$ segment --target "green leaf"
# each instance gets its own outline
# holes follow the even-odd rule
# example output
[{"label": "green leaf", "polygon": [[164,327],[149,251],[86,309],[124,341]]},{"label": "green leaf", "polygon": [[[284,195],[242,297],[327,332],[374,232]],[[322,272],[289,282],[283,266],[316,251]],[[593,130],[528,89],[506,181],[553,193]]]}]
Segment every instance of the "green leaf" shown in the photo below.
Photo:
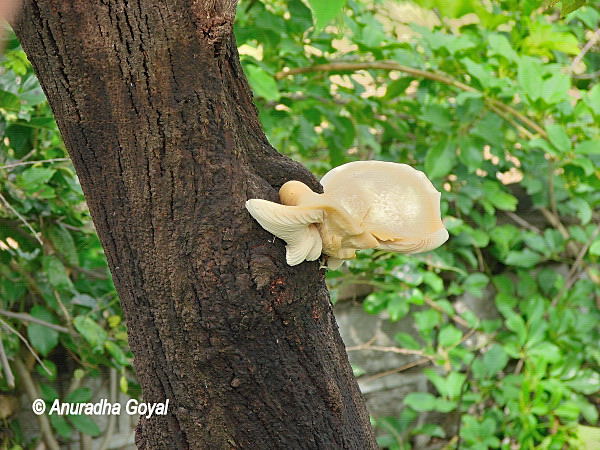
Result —
[{"label": "green leaf", "polygon": [[307,0],[310,6],[315,20],[315,31],[320,31],[335,17],[340,13],[346,2],[346,0]]},{"label": "green leaf", "polygon": [[594,427],[581,425],[577,425],[577,433],[580,440],[584,446],[581,450],[597,450],[598,447],[598,443],[600,443],[600,427]]},{"label": "green leaf", "polygon": [[557,124],[551,124],[546,127],[546,129],[550,141],[554,147],[558,150],[562,152],[566,152],[571,150],[572,146],[571,142],[567,134],[562,126]]},{"label": "green leaf", "polygon": [[484,198],[493,204],[494,207],[501,210],[515,211],[517,206],[518,201],[517,198],[501,189],[501,185],[497,182],[486,180],[483,185]]},{"label": "green leaf", "polygon": [[576,391],[586,395],[591,395],[599,391],[600,391],[600,374],[590,369],[583,369],[577,373],[574,379],[565,382],[565,385],[571,388]]},{"label": "green leaf", "polygon": [[129,385],[126,376],[122,375],[120,378],[119,384],[121,392],[127,394]]},{"label": "green leaf", "polygon": [[56,169],[41,167],[30,167],[21,173],[17,178],[17,185],[23,189],[26,192],[30,194],[34,193],[42,188],[52,177],[56,173]]},{"label": "green leaf", "polygon": [[448,376],[446,381],[446,385],[447,395],[450,399],[455,399],[459,397],[463,386],[466,380],[466,375],[462,373],[455,372],[451,372]]},{"label": "green leaf", "polygon": [[589,253],[592,255],[600,256],[600,239],[596,240],[595,240],[589,249]]},{"label": "green leaf", "polygon": [[55,249],[60,253],[71,266],[76,267],[79,265],[79,259],[73,238],[67,229],[59,225],[53,225],[48,228],[47,233],[48,236]]},{"label": "green leaf", "polygon": [[70,439],[72,434],[72,429],[66,420],[64,416],[53,414],[51,415],[49,415],[49,419],[52,426],[62,438],[66,439]]},{"label": "green leaf", "polygon": [[363,308],[367,313],[372,314],[376,314],[384,310],[388,304],[389,298],[389,293],[384,291],[375,291],[367,296],[363,302]]},{"label": "green leaf", "polygon": [[387,307],[387,311],[390,317],[390,320],[393,322],[397,321],[403,317],[409,312],[410,306],[406,298],[399,295],[395,295],[389,302]]},{"label": "green leaf", "polygon": [[452,347],[458,344],[462,337],[462,332],[452,325],[447,325],[439,332],[439,344],[443,347]]},{"label": "green leaf", "polygon": [[64,266],[60,260],[53,256],[44,256],[42,259],[43,268],[48,278],[49,283],[54,287],[59,289],[63,288],[67,289],[73,286],[67,274]]},{"label": "green leaf", "polygon": [[595,154],[600,155],[600,140],[587,140],[589,141],[584,141],[578,144],[574,149],[575,153],[582,154]]},{"label": "green leaf", "polygon": [[516,314],[512,313],[508,317],[505,323],[507,328],[515,333],[518,337],[521,345],[525,343],[527,332],[526,328],[525,323],[522,317]]},{"label": "green leaf", "polygon": [[417,328],[420,332],[424,333],[432,329],[440,322],[441,318],[440,313],[434,310],[429,310],[419,311],[414,314],[415,324]]},{"label": "green leaf", "polygon": [[429,393],[423,392],[413,392],[404,397],[404,404],[419,412],[430,411],[434,409],[436,405],[436,397]]},{"label": "green leaf", "polygon": [[488,351],[486,351],[484,355],[482,360],[488,377],[493,376],[504,368],[508,362],[508,356],[503,347],[497,344],[493,344]]},{"label": "green leaf", "polygon": [[587,158],[583,157],[577,157],[567,163],[581,168],[582,168],[586,176],[588,176],[594,173],[595,169],[595,167],[593,163]]},{"label": "green leaf", "polygon": [[531,100],[535,101],[541,97],[543,84],[542,79],[542,70],[540,62],[536,59],[526,56],[521,58],[518,65],[518,73],[517,77],[520,85]]},{"label": "green leaf", "polygon": [[19,111],[21,108],[21,104],[18,96],[8,91],[0,90],[0,108],[9,111]]},{"label": "green leaf", "polygon": [[264,70],[262,68],[255,65],[247,65],[245,68],[248,78],[248,80],[254,92],[259,96],[264,98],[268,101],[276,101],[280,99],[280,94],[274,77],[269,74]]},{"label": "green leaf", "polygon": [[101,434],[101,432],[98,426],[90,417],[83,415],[69,415],[68,417],[70,422],[81,432],[88,435],[93,436],[97,436]]},{"label": "green leaf", "polygon": [[45,401],[49,403],[51,403],[56,399],[58,398],[58,393],[54,387],[45,383],[40,383],[39,385],[41,398]]},{"label": "green leaf", "polygon": [[510,61],[517,62],[519,61],[519,57],[512,47],[508,39],[502,34],[493,33],[488,36],[488,44],[492,54],[496,54],[500,55],[504,57]]},{"label": "green leaf", "polygon": [[569,202],[573,205],[577,212],[575,213],[580,220],[583,225],[585,225],[591,221],[592,217],[592,209],[589,204],[586,200],[580,197],[575,197]]},{"label": "green leaf", "polygon": [[557,50],[568,54],[577,55],[580,51],[577,38],[572,33],[555,31],[553,24],[538,22],[532,22],[530,34],[523,42],[523,46],[528,53],[547,57],[552,56],[551,50]]},{"label": "green leaf", "polygon": [[478,298],[482,298],[485,290],[490,281],[487,275],[480,273],[472,273],[464,280],[463,285],[465,290],[470,293],[474,296]]},{"label": "green leaf", "polygon": [[565,17],[564,16],[574,11],[587,3],[587,0],[561,0],[561,16]]},{"label": "green leaf", "polygon": [[434,179],[443,177],[451,171],[455,164],[455,160],[456,158],[453,143],[451,142],[440,142],[428,152],[425,158],[425,170],[428,177]]},{"label": "green leaf", "polygon": [[[34,349],[35,349],[43,355],[46,356],[57,346],[58,340],[59,332],[40,324],[29,322],[27,326],[28,337],[30,342]],[[36,305],[31,308],[30,314],[34,317],[43,321],[56,324],[57,321],[52,313],[42,306]]]},{"label": "green leaf", "polygon": [[444,413],[448,413],[456,408],[456,402],[448,400],[441,398],[437,398],[436,401],[435,405],[434,410],[437,411]]},{"label": "green leaf", "polygon": [[444,130],[450,128],[452,124],[452,118],[448,109],[440,105],[436,104],[429,105],[424,105],[423,112],[421,118],[426,122],[430,124],[436,128]]},{"label": "green leaf", "polygon": [[446,437],[446,433],[441,426],[429,423],[424,425],[413,430],[412,433],[416,435],[422,434],[433,437],[444,438]]},{"label": "green leaf", "polygon": [[76,389],[68,394],[65,398],[65,401],[71,403],[78,403],[89,402],[92,397],[92,390],[87,387],[82,387]]},{"label": "green leaf", "polygon": [[459,141],[460,154],[459,155],[459,160],[468,167],[469,172],[471,173],[476,171],[476,169],[480,168],[483,161],[483,150],[481,146],[477,146],[473,139],[467,138],[461,138]]},{"label": "green leaf", "polygon": [[126,356],[123,351],[118,345],[111,341],[106,341],[104,344],[105,347],[118,364],[124,366],[128,366],[129,362]]},{"label": "green leaf", "polygon": [[56,380],[57,374],[57,368],[54,362],[48,359],[43,359],[44,368],[40,364],[36,364],[36,371],[42,376],[46,378],[51,381]]},{"label": "green leaf", "polygon": [[425,272],[423,275],[423,282],[429,285],[434,292],[439,293],[443,291],[444,285],[443,280],[439,276],[432,272]]},{"label": "green leaf", "polygon": [[585,102],[593,112],[595,115],[600,116],[600,84],[595,84],[588,92],[584,97]]},{"label": "green leaf", "polygon": [[85,316],[77,316],[74,320],[74,325],[77,330],[84,338],[90,345],[96,349],[102,346],[107,339],[107,335],[106,331],[90,318]]},{"label": "green leaf", "polygon": [[561,351],[559,347],[549,342],[542,342],[527,351],[530,356],[535,356],[546,361],[553,363],[558,362],[562,357]]},{"label": "green leaf", "polygon": [[562,101],[568,98],[568,91],[571,86],[570,78],[566,74],[558,73],[545,80],[544,80],[542,88],[542,99],[547,103],[551,105]]},{"label": "green leaf", "polygon": [[541,257],[539,254],[528,249],[525,249],[521,251],[510,251],[507,256],[505,260],[506,264],[524,268],[529,268],[535,265],[540,261]]},{"label": "green leaf", "polygon": [[478,79],[482,87],[486,88],[491,86],[495,80],[492,74],[481,64],[476,63],[469,58],[464,58],[460,61],[466,68],[469,74],[474,77]]},{"label": "green leaf", "polygon": [[397,343],[404,348],[413,349],[417,349],[421,348],[421,346],[414,337],[404,332],[400,332],[395,334],[394,338]]},{"label": "green leaf", "polygon": [[483,119],[478,122],[476,126],[471,129],[471,134],[478,136],[485,140],[487,144],[491,145],[493,147],[501,147],[504,140],[504,131],[503,120],[497,115],[493,113],[488,113]]},{"label": "green leaf", "polygon": [[293,24],[293,28],[292,28],[294,32],[302,32],[309,28],[313,23],[312,14],[309,8],[308,8],[299,0],[290,0],[288,3],[288,9],[290,13],[291,17],[291,23]]}]

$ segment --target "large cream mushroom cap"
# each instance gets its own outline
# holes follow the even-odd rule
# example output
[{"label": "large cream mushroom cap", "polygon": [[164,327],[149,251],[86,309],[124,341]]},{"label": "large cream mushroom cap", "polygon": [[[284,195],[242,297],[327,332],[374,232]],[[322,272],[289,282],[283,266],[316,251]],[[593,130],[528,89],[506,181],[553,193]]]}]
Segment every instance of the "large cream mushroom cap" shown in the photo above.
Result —
[{"label": "large cream mushroom cap", "polygon": [[251,199],[246,202],[246,208],[262,227],[286,242],[286,260],[289,265],[296,265],[305,260],[315,260],[323,253],[329,256],[328,264],[330,268],[337,267],[343,260],[354,258],[356,249],[376,248],[405,253],[416,253],[431,250],[443,244],[449,237],[440,217],[440,194],[424,174],[405,164],[377,161],[357,161],[340,166],[327,173],[320,182],[324,188],[324,194],[315,193],[303,183],[293,180],[286,183],[280,188],[280,204],[258,199]]},{"label": "large cream mushroom cap", "polygon": [[378,248],[405,253],[419,253],[439,247],[448,239],[448,234],[441,220],[440,211],[440,194],[424,173],[404,164],[380,161],[356,161],[339,166],[328,172],[321,180],[325,197],[334,197],[351,217],[359,218],[362,227],[380,241]]}]

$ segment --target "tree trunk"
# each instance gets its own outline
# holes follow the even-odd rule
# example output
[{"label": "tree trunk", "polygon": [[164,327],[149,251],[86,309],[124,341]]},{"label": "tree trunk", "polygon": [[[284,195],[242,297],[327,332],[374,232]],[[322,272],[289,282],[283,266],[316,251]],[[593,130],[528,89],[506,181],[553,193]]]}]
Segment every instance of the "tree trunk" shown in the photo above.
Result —
[{"label": "tree trunk", "polygon": [[17,33],[47,95],[80,180],[108,261],[127,321],[136,372],[143,389],[144,402],[170,401],[168,416],[140,420],[135,438],[139,448],[376,448],[368,417],[340,338],[318,261],[287,267],[283,244],[261,229],[243,207],[247,198],[277,199],[277,190],[286,180],[297,179],[316,189],[319,183],[302,166],[277,153],[266,141],[239,60],[232,31],[236,0],[67,0],[28,0],[16,25]]}]

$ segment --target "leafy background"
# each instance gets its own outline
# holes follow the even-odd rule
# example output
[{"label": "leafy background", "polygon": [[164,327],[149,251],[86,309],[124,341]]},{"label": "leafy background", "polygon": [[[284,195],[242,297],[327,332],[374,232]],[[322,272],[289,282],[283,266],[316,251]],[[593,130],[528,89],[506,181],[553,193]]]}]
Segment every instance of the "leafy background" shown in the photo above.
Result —
[{"label": "leafy background", "polygon": [[[597,3],[537,1],[422,0],[411,2],[359,0],[251,0],[240,3],[235,31],[244,68],[253,89],[260,117],[272,145],[321,175],[334,166],[355,160],[377,159],[407,163],[425,172],[442,193],[442,214],[451,237],[445,245],[431,253],[406,256],[366,250],[343,269],[327,273],[334,300],[342,287],[367,281],[371,292],[361,301],[365,312],[393,322],[409,317],[415,329],[396,334],[397,350],[411,352],[431,383],[427,392],[410,393],[397,417],[372,417],[382,449],[419,448],[415,442],[428,442],[429,448],[504,449],[600,448],[599,408],[600,404],[600,207],[600,9]],[[88,401],[93,393],[81,383],[109,372],[124,393],[139,396],[118,299],[76,177],[42,91],[17,40],[9,39],[0,66],[0,297],[0,355],[4,371],[0,379],[0,418],[7,427],[0,434],[3,449],[34,446],[39,437],[24,434],[18,418],[18,398],[32,386],[45,400]],[[97,436],[105,432],[88,416],[50,416],[50,433],[65,444],[81,433]],[[498,311],[494,319],[480,317],[457,301],[467,294]]]}]

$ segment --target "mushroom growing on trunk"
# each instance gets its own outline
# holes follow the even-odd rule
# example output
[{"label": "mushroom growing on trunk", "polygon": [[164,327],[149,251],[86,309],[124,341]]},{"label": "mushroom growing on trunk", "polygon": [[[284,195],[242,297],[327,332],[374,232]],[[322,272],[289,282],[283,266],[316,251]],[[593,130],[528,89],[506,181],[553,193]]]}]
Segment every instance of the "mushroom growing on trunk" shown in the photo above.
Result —
[{"label": "mushroom growing on trunk", "polygon": [[437,248],[448,239],[448,233],[442,222],[440,214],[440,194],[423,172],[417,170],[406,164],[378,161],[358,161],[345,164],[330,171],[322,178],[323,194],[316,193],[303,183],[293,180],[284,184],[279,191],[281,204],[259,199],[251,199],[246,202],[246,208],[263,228],[286,242],[286,261],[291,266],[299,264],[305,260],[312,261],[318,259],[322,253],[328,256],[327,267],[336,269],[345,260],[354,258],[356,250],[374,248],[403,253],[419,253]]}]

